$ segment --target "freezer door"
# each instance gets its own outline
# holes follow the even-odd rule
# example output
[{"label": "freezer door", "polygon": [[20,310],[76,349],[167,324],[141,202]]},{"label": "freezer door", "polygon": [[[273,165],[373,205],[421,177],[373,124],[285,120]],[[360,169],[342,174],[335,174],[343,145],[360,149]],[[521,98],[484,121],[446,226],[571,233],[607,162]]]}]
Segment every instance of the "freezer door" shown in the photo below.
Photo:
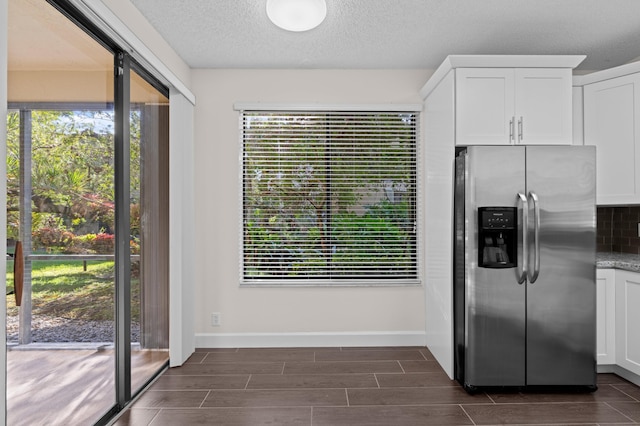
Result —
[{"label": "freezer door", "polygon": [[[595,385],[596,375],[596,321],[595,246],[596,242],[595,179],[595,146],[527,146],[527,189],[529,196],[531,238],[530,253],[530,281],[527,286],[527,385]],[[539,214],[538,247],[535,247],[536,210]],[[539,272],[534,269],[539,263]]]},{"label": "freezer door", "polygon": [[[479,267],[478,256],[478,207],[515,207],[519,205],[517,193],[525,193],[525,147],[513,147],[475,146],[468,148],[467,152],[464,207],[465,211],[465,297],[465,384],[472,386],[520,386],[525,384],[525,284],[518,284],[518,275],[522,265],[522,250],[518,250],[518,267],[501,269]],[[521,245],[522,226],[519,218],[518,240]],[[518,209],[518,219],[522,214],[522,209]]]}]

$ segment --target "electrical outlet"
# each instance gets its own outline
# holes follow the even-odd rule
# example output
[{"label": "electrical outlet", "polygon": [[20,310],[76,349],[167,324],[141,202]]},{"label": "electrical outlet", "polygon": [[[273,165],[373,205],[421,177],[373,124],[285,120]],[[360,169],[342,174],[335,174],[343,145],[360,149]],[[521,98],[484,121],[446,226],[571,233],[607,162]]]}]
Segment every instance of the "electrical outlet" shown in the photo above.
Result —
[{"label": "electrical outlet", "polygon": [[221,325],[221,314],[219,313],[212,313],[211,316],[211,325],[217,327]]}]

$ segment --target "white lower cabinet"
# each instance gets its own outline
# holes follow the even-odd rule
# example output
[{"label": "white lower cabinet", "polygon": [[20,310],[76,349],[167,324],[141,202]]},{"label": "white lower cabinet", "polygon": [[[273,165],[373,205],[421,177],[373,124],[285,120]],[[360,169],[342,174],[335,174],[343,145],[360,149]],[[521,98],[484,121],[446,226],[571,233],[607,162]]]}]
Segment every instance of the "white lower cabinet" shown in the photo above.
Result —
[{"label": "white lower cabinet", "polygon": [[597,326],[597,364],[602,365],[612,365],[616,363],[616,315],[615,283],[616,271],[613,269],[598,269],[596,285],[597,293],[597,306],[596,310]]},{"label": "white lower cabinet", "polygon": [[640,273],[636,273],[622,270],[615,270],[615,298],[616,302],[615,306],[616,318],[616,346],[615,353],[616,365],[636,375],[640,375]]}]

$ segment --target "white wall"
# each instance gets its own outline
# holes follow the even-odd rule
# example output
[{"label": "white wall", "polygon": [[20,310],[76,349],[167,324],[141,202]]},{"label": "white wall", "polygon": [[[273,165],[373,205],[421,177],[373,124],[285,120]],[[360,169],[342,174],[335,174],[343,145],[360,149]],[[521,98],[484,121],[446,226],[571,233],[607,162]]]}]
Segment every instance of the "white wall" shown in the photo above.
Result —
[{"label": "white wall", "polygon": [[[423,103],[418,92],[431,73],[424,70],[399,71],[371,70],[194,70],[192,74],[192,89],[198,100],[195,115],[195,211],[196,347],[249,346],[271,346],[424,344],[425,302],[423,287],[382,288],[371,287],[347,288],[239,288],[239,261],[240,199],[239,174],[239,113],[232,108],[236,102],[347,104]],[[211,312],[221,312],[221,327],[210,326]]]},{"label": "white wall", "polygon": [[[6,259],[6,160],[6,129],[7,103],[7,44],[8,36],[7,32],[8,24],[8,4],[6,0],[0,0],[0,118],[0,150],[3,159],[0,163],[0,206],[3,206],[0,210],[0,258]],[[0,304],[0,337],[2,344],[0,352],[0,425],[4,425],[6,421],[6,303]],[[6,277],[6,261],[0,262],[0,277]],[[2,283],[0,287],[2,294],[6,294],[6,280],[2,278]]]},{"label": "white wall", "polygon": [[170,91],[170,138],[169,157],[170,239],[169,261],[170,285],[170,331],[170,367],[182,365],[195,350],[194,325],[194,313],[193,306],[195,299],[193,282],[194,250],[194,228],[193,153],[194,109],[192,104],[181,94],[174,90]]}]

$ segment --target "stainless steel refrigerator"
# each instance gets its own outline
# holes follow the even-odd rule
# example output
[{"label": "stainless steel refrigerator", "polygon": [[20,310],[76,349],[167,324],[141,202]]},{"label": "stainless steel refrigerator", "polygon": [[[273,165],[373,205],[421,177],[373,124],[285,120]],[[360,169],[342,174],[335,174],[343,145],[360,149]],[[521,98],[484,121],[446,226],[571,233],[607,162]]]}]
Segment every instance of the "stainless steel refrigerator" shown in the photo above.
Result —
[{"label": "stainless steel refrigerator", "polygon": [[595,261],[596,227],[595,186],[596,177],[595,146],[471,146],[458,150],[455,167],[454,306],[455,378],[470,392],[480,387],[509,386],[578,386],[596,390],[596,275]]}]

